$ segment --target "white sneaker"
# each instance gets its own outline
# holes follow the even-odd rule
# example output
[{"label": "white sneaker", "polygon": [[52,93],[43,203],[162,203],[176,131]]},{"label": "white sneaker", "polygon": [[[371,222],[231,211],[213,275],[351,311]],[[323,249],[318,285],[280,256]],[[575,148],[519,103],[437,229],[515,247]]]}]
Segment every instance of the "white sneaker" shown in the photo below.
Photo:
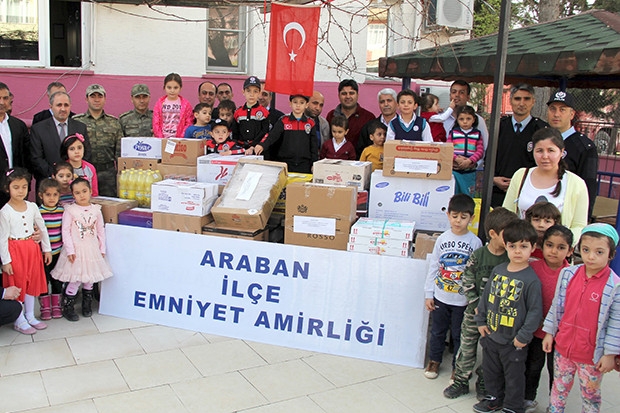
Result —
[{"label": "white sneaker", "polygon": [[525,399],[524,404],[525,413],[533,413],[536,409],[538,405],[538,402],[535,400],[526,400]]}]

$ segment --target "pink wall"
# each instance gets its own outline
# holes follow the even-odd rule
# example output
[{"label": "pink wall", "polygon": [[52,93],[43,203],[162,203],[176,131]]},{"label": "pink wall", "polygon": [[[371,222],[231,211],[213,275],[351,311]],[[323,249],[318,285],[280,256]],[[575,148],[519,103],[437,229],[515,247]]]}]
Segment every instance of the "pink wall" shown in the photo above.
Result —
[{"label": "pink wall", "polygon": [[[87,86],[94,83],[100,83],[107,91],[106,113],[116,116],[132,108],[129,92],[134,83],[146,83],[151,91],[151,108],[154,103],[163,93],[163,77],[153,77],[98,75],[91,71],[79,72],[67,72],[51,69],[26,69],[0,68],[0,81],[7,84],[14,96],[13,115],[30,125],[34,114],[49,107],[46,94],[47,85],[55,80],[64,83],[72,97],[72,110],[76,113],[83,113],[87,107],[84,94]],[[243,82],[247,76],[226,76],[206,75],[201,77],[183,77],[183,90],[182,95],[193,103],[198,103],[197,93],[198,85],[207,79],[215,83],[226,82],[232,85],[235,102],[239,105],[244,101],[241,93]],[[377,92],[386,87],[392,87],[398,92],[400,88],[400,82],[382,81],[369,81],[360,85],[360,95],[359,102],[361,106],[378,115]],[[332,82],[315,82],[315,89],[321,91],[325,97],[325,107],[323,112],[324,116],[339,103],[337,90],[338,80]],[[276,99],[276,107],[285,113],[289,111],[288,96],[277,94]]]}]

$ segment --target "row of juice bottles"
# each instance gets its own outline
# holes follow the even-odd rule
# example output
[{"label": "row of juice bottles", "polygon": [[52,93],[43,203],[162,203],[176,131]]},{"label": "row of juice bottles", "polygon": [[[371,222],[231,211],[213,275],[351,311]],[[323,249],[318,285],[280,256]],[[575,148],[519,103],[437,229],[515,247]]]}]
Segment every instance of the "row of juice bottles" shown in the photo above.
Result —
[{"label": "row of juice bottles", "polygon": [[159,170],[137,170],[133,168],[130,169],[122,170],[118,180],[118,194],[119,198],[126,199],[137,200],[140,207],[145,207],[150,208],[151,204],[151,185],[162,180],[162,176]]}]

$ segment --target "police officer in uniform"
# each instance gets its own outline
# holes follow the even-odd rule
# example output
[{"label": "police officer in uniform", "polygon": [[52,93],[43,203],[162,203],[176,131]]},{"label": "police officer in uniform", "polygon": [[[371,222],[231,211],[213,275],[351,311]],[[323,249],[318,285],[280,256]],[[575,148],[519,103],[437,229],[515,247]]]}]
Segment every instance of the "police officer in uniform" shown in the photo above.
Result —
[{"label": "police officer in uniform", "polygon": [[525,167],[535,167],[532,151],[533,147],[531,143],[532,135],[538,130],[549,126],[545,121],[531,115],[531,111],[535,103],[535,93],[533,88],[530,84],[521,83],[510,87],[510,98],[513,114],[502,118],[500,122],[495,170],[493,181],[492,207],[502,206],[512,176],[519,169]]},{"label": "police officer in uniform", "polygon": [[593,141],[581,133],[576,131],[572,124],[576,112],[574,97],[569,93],[562,91],[558,91],[553,94],[547,103],[548,107],[548,120],[551,127],[555,128],[561,133],[564,140],[566,155],[563,160],[567,163],[568,170],[580,176],[585,182],[588,189],[589,201],[588,217],[591,218],[594,203],[596,199],[597,189],[598,153]]}]

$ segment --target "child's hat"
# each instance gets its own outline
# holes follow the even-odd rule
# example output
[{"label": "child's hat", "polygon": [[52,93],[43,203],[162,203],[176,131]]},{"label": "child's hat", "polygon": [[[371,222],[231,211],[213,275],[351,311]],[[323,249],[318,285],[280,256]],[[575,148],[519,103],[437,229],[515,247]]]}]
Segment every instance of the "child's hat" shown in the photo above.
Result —
[{"label": "child's hat", "polygon": [[614,242],[617,247],[619,240],[619,236],[616,230],[612,225],[604,223],[594,223],[586,226],[582,231],[582,235],[591,232],[595,232],[611,238]]},{"label": "child's hat", "polygon": [[296,97],[300,97],[304,99],[305,99],[306,102],[309,102],[309,97],[301,94],[294,94],[289,96],[289,101],[291,101]]},{"label": "child's hat", "polygon": [[219,119],[216,119],[211,122],[212,124],[212,128],[214,128],[216,126],[226,126],[229,131],[231,129],[231,125],[227,121],[217,118]]},{"label": "child's hat", "polygon": [[259,88],[260,90],[261,86],[261,83],[259,79],[255,76],[251,76],[245,80],[243,85],[243,89],[245,89],[250,86],[255,86]]}]

